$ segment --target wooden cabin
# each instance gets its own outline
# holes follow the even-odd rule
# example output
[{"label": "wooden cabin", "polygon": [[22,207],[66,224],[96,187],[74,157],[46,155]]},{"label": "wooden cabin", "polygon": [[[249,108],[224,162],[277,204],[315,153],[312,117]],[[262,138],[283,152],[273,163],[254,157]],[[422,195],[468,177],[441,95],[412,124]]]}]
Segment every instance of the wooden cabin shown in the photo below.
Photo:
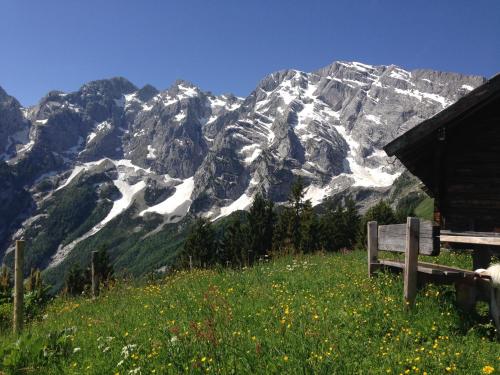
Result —
[{"label": "wooden cabin", "polygon": [[484,237],[479,240],[470,239],[469,244],[500,245],[500,73],[431,118],[421,123],[389,143],[384,148],[388,156],[396,156],[408,170],[422,181],[429,195],[435,199],[434,208],[434,220],[440,225],[442,234],[453,234],[471,237]]}]

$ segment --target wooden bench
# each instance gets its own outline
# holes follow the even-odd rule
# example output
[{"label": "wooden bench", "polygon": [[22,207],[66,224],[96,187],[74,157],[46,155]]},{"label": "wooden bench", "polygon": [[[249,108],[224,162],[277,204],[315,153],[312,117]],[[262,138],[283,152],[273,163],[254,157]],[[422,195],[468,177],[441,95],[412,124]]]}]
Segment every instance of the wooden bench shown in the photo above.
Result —
[{"label": "wooden bench", "polygon": [[[418,255],[438,256],[440,252],[440,231],[438,226],[429,221],[420,220],[416,218],[408,218],[406,224],[380,225],[373,221],[368,223],[368,272],[371,277],[376,269],[385,268],[404,273],[404,299],[408,307],[412,306],[415,300],[418,284],[424,285],[427,281],[442,284],[455,284],[457,289],[457,302],[467,308],[471,307],[474,291],[475,273],[471,271],[442,265],[418,261]],[[402,253],[406,254],[403,260],[394,260],[378,259],[379,250]]]}]

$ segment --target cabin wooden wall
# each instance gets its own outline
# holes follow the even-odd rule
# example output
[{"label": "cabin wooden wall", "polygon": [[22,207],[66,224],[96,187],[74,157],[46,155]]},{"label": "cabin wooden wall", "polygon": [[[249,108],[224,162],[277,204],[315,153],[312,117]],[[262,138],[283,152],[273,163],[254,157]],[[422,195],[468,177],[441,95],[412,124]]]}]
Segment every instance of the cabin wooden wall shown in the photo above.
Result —
[{"label": "cabin wooden wall", "polygon": [[500,231],[500,100],[497,100],[481,110],[478,114],[465,120],[463,124],[448,132],[444,144],[442,164],[440,168],[442,180],[437,201],[443,220],[442,224],[445,229],[461,231],[465,230],[482,231]]}]

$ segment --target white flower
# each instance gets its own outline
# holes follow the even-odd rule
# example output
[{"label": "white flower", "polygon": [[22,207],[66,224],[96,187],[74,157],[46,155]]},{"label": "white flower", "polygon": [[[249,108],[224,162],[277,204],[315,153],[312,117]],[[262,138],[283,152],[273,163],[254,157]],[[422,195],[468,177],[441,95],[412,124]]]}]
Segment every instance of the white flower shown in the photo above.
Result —
[{"label": "white flower", "polygon": [[76,353],[82,350],[81,349],[80,347],[76,347],[73,349],[73,353]]},{"label": "white flower", "polygon": [[172,336],[170,340],[171,343],[174,344],[175,344],[178,340],[177,336]]},{"label": "white flower", "polygon": [[120,360],[117,365],[117,367],[121,366],[124,362],[124,360]]},{"label": "white flower", "polygon": [[138,346],[134,344],[130,344],[125,346],[124,346],[121,351],[122,356],[126,359],[129,357],[130,353],[134,351],[134,349]]},{"label": "white flower", "polygon": [[137,368],[130,370],[129,370],[128,374],[141,374],[141,367],[137,367]]}]

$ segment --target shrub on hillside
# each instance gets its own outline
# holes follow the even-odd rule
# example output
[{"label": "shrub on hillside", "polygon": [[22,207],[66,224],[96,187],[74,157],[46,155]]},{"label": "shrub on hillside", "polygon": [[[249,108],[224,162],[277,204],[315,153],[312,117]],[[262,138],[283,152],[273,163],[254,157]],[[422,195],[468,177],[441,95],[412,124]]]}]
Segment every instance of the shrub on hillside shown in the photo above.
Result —
[{"label": "shrub on hillside", "polygon": [[81,295],[89,281],[84,272],[78,264],[74,264],[69,270],[65,278],[65,284],[64,288],[63,293],[72,296]]},{"label": "shrub on hillside", "polygon": [[43,282],[40,270],[38,269],[32,269],[29,277],[26,283],[25,288],[24,303],[25,301],[25,315],[27,319],[32,319],[40,315],[48,301],[50,300],[50,286],[45,285]]}]

